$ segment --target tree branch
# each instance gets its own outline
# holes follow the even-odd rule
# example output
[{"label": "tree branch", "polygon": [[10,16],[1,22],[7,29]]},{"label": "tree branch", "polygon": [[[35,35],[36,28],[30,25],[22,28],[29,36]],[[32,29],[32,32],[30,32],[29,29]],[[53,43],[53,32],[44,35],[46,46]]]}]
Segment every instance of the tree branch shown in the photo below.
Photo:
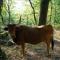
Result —
[{"label": "tree branch", "polygon": [[37,24],[37,22],[35,14],[35,10],[32,4],[31,0],[29,0],[29,2],[33,10],[34,19],[36,24]]}]

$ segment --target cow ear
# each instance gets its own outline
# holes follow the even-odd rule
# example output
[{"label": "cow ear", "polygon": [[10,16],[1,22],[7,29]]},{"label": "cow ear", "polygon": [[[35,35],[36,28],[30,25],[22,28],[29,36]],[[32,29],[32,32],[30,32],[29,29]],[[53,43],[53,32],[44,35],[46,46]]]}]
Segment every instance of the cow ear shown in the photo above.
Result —
[{"label": "cow ear", "polygon": [[3,29],[6,31],[8,31],[8,28],[6,27]]}]

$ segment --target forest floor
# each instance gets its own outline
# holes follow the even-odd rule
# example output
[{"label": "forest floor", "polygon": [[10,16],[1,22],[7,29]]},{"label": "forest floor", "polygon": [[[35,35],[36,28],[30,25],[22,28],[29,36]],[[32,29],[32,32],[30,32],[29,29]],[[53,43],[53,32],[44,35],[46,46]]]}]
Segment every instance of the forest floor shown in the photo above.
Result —
[{"label": "forest floor", "polygon": [[[54,40],[54,50],[53,50],[50,48],[49,52],[50,52],[50,56],[49,57],[47,56],[47,47],[46,44],[43,43],[40,43],[36,45],[26,44],[26,49],[25,50],[26,50],[26,56],[23,59],[21,54],[21,47],[17,47],[16,45],[12,45],[12,46],[6,46],[6,45],[4,46],[4,45],[1,45],[1,51],[0,54],[1,56],[0,56],[0,60],[60,60],[60,41],[59,40],[60,37],[58,38],[58,36],[60,36],[60,31],[56,31],[55,33],[56,33],[56,35],[53,35],[56,36],[56,38],[58,38],[58,40]],[[1,55],[2,53],[3,55]],[[57,33],[59,33],[57,34]],[[3,56],[5,56],[3,57]],[[3,59],[4,58],[4,59]]]}]

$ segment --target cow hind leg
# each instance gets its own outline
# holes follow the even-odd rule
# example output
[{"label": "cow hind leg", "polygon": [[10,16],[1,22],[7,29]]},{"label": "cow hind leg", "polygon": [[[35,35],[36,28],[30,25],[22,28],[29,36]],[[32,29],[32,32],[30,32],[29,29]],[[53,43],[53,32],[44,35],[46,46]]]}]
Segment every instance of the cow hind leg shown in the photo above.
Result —
[{"label": "cow hind leg", "polygon": [[54,48],[54,43],[53,38],[52,36],[51,41],[52,51]]},{"label": "cow hind leg", "polygon": [[51,42],[47,42],[47,51],[48,55],[49,55],[50,43]]}]

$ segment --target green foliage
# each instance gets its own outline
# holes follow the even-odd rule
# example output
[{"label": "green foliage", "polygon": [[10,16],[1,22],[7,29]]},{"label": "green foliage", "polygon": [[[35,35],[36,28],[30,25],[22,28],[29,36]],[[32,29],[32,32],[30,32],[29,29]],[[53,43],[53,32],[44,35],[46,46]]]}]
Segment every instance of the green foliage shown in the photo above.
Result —
[{"label": "green foliage", "polygon": [[[19,23],[19,20],[21,15],[21,23],[20,24],[25,24],[25,25],[35,25],[34,16],[33,16],[33,11],[29,2],[29,0],[26,0],[24,1],[24,6],[26,7],[24,8],[24,12],[21,14],[21,11],[18,12],[17,9],[16,10],[14,10],[14,4],[15,4],[15,0],[4,0],[4,2],[3,2],[3,7],[2,7],[2,15],[3,15],[3,20],[5,24],[8,24],[9,20],[10,19],[10,23],[15,23],[18,24]],[[60,0],[51,0],[49,4],[49,9],[48,9],[47,23],[50,24],[54,25],[58,27],[59,24],[60,24]],[[40,3],[41,1],[40,0],[31,0],[32,4],[35,10],[35,12],[36,14],[35,15],[36,15],[36,18],[38,23],[39,22]],[[2,25],[4,26],[2,22],[2,20],[0,16],[0,28]],[[8,9],[8,5],[9,5],[10,10]],[[9,16],[9,13],[10,13],[10,16]],[[10,2],[8,3],[8,1]],[[10,18],[9,18],[10,17]]]},{"label": "green foliage", "polygon": [[55,28],[59,29],[60,27],[60,0],[51,0],[50,5],[49,3],[49,8],[48,13],[47,22],[48,24],[52,24]]}]

